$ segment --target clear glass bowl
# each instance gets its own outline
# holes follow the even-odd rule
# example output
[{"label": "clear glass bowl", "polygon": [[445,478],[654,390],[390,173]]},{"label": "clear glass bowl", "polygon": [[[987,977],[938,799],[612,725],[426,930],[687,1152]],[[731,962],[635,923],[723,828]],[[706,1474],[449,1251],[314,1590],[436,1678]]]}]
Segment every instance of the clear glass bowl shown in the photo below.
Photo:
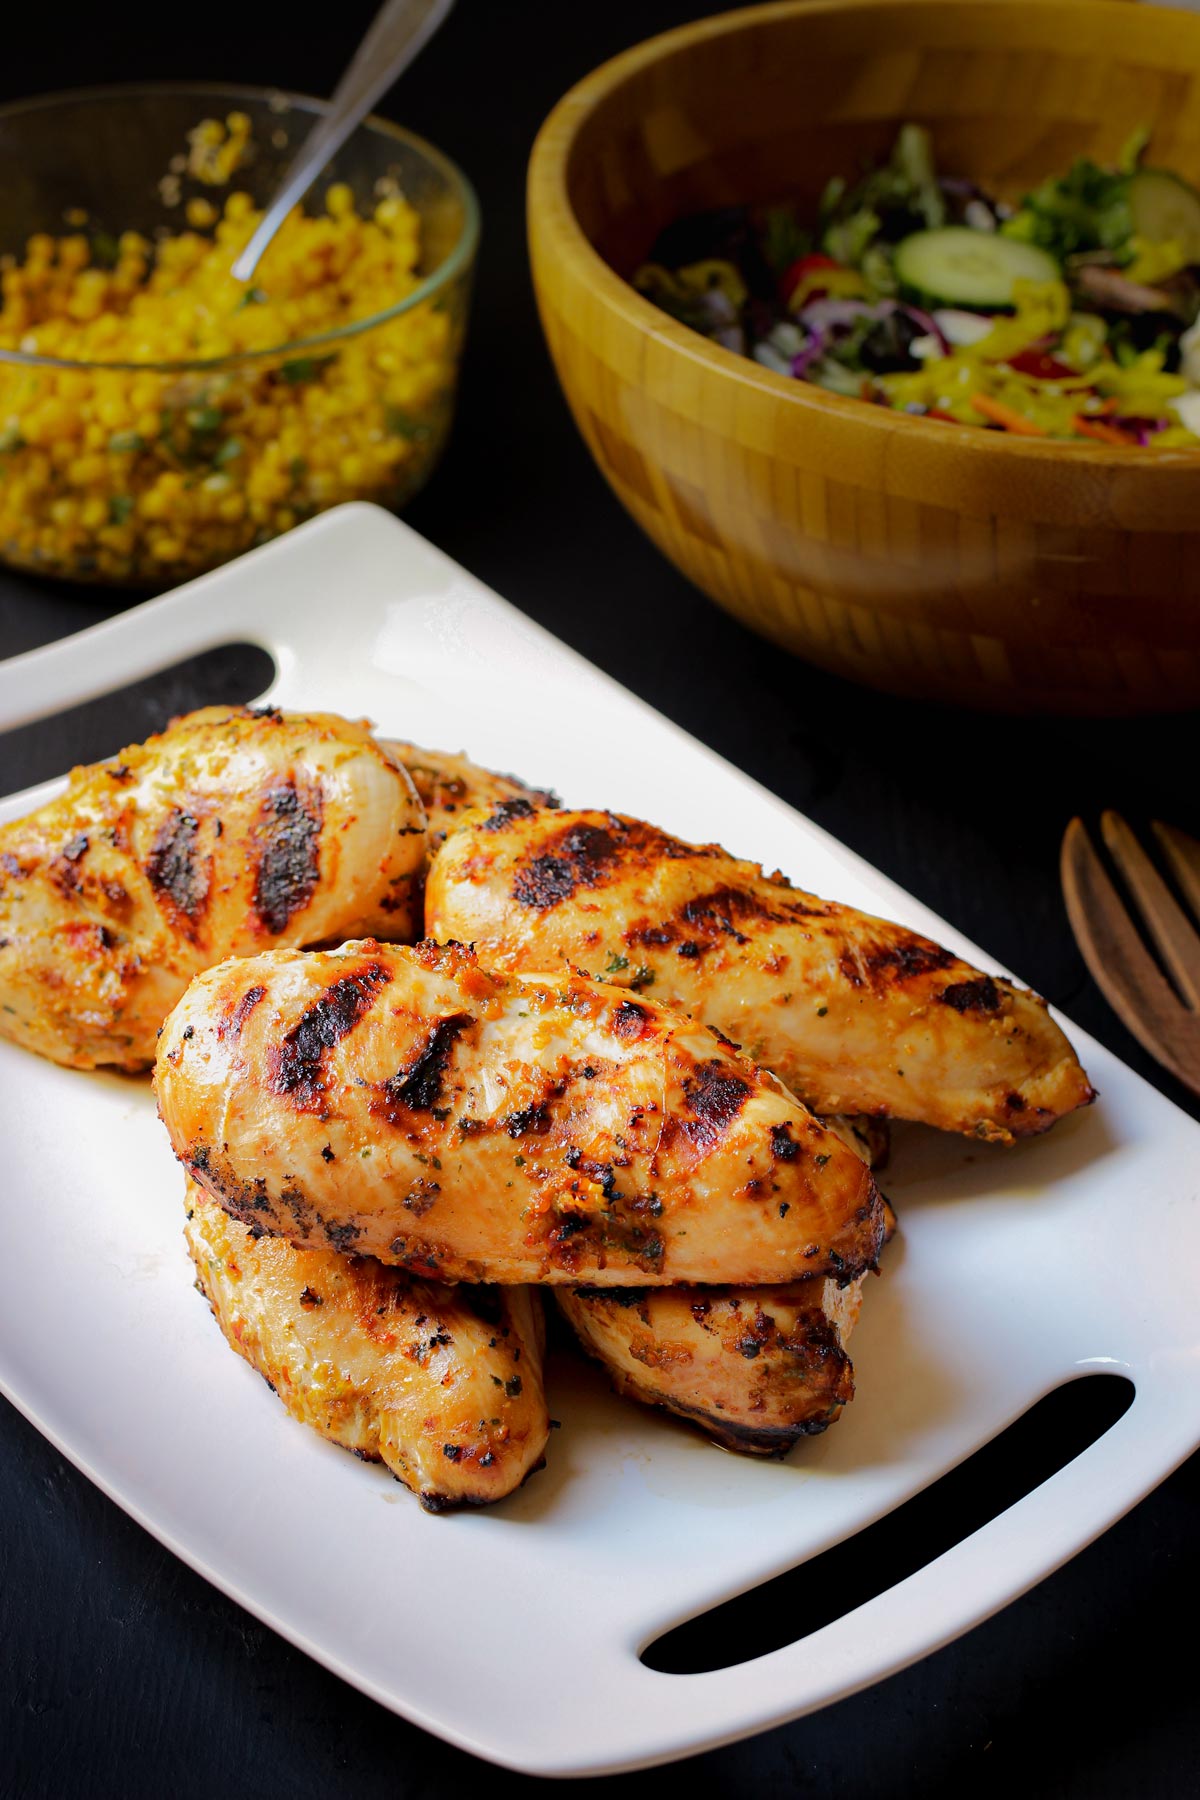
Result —
[{"label": "clear glass bowl", "polygon": [[[110,360],[63,360],[31,349],[27,334],[0,350],[0,559],[36,573],[93,582],[162,587],[212,567],[338,502],[366,498],[397,510],[424,484],[443,450],[452,416],[478,233],[478,208],[471,186],[450,160],[416,136],[374,118],[352,136],[311,191],[304,210],[321,215],[329,187],[343,183],[364,218],[384,200],[403,197],[420,220],[416,283],[376,297],[368,317],[209,359],[139,357],[120,342]],[[0,108],[0,164],[7,172],[0,252],[10,285],[34,235],[85,237],[93,260],[112,263],[124,232],[152,241],[190,231],[189,203],[218,214],[233,191],[262,207],[322,105],[308,98],[256,89],[153,85],[55,95]],[[249,138],[240,164],[221,185],[188,142],[197,125],[234,114],[249,120]]]}]

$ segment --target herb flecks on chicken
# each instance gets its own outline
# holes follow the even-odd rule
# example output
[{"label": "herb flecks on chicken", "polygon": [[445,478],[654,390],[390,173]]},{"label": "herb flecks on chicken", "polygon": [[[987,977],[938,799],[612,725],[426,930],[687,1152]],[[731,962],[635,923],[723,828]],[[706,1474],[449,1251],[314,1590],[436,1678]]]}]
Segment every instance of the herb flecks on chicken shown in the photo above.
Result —
[{"label": "herb flecks on chicken", "polygon": [[914,931],[807,893],[714,845],[691,845],[635,818],[599,811],[526,812],[470,815],[447,840],[429,870],[426,925],[432,936],[473,942],[489,967],[514,972],[571,965],[680,1009],[723,1033],[821,1114],[858,1113],[913,1120],[999,1142],[1038,1133],[1094,1097],[1086,1075],[1042,1000],[1001,977],[985,974]]},{"label": "herb flecks on chicken", "polygon": [[[198,1183],[245,1223],[299,1245],[368,1254],[432,1279],[476,1281],[666,1285],[682,1281],[781,1282],[824,1273],[846,1280],[874,1263],[883,1236],[882,1204],[869,1172],[852,1151],[776,1083],[704,1027],[630,992],[566,972],[520,978],[489,973],[460,946],[399,948],[366,941],[329,953],[278,952],[228,963],[197,978],[164,1025],[156,1065],[157,1100],[174,1149]],[[245,995],[262,991],[243,1019]]]},{"label": "herb flecks on chicken", "polygon": [[447,1287],[409,1277],[370,1258],[295,1248],[281,1239],[254,1234],[189,1182],[185,1236],[201,1288],[230,1347],[262,1375],[291,1415],[367,1461],[380,1460],[433,1511],[493,1502],[516,1490],[543,1461],[550,1428],[543,1388],[542,1359],[544,1328],[541,1298],[529,1288]]},{"label": "herb flecks on chicken", "polygon": [[[728,1450],[781,1458],[803,1438],[821,1432],[837,1420],[854,1393],[854,1372],[846,1347],[860,1313],[866,1276],[845,1284],[818,1278],[775,1287],[700,1287],[555,1290],[557,1302],[584,1349],[605,1368],[618,1394],[678,1415]],[[827,1124],[854,1152],[873,1164],[886,1155],[887,1129],[872,1121],[835,1119]],[[885,1229],[890,1238],[896,1219],[885,1201]]]}]

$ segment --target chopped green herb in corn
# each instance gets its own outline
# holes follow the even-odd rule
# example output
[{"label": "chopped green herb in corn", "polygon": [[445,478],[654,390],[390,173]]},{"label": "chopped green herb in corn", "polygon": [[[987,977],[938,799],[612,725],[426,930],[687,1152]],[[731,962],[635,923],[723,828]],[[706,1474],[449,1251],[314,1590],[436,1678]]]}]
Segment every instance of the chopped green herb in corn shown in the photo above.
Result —
[{"label": "chopped green herb in corn", "polygon": [[[394,307],[419,284],[420,220],[402,196],[388,196],[363,218],[348,186],[329,188],[323,217],[293,212],[265,253],[251,287],[235,282],[229,268],[260,218],[246,193],[230,193],[221,212],[204,197],[187,202],[187,228],[151,243],[133,231],[112,238],[39,234],[29,240],[23,258],[0,259],[0,350],[63,360],[69,367],[0,359],[0,555],[30,568],[103,580],[161,582],[216,564],[340,501],[366,497],[397,506],[414,491],[435,459],[447,429],[461,327],[453,306],[431,298],[387,322],[314,346],[299,342],[340,330]],[[234,118],[193,145],[212,154],[218,175],[245,142]]]}]

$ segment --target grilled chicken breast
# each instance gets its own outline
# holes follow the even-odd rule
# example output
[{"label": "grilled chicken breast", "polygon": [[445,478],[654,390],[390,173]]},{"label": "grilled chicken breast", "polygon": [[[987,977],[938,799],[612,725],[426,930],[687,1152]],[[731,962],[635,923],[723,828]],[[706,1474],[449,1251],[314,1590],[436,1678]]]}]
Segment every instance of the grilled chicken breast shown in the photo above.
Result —
[{"label": "grilled chicken breast", "polygon": [[869,1172],[851,1150],[773,1081],[699,1025],[624,991],[568,974],[521,979],[492,976],[461,946],[401,948],[366,941],[329,953],[275,952],[226,964],[197,978],[164,1025],[155,1071],[159,1107],[176,1153],[210,1194],[242,1220],[300,1245],[372,1254],[416,1273],[447,1280],[664,1285],[679,1281],[776,1282],[830,1272],[847,1279],[875,1261],[882,1230],[881,1202]]},{"label": "grilled chicken breast", "polygon": [[834,1280],[818,1278],[778,1287],[585,1288],[556,1290],[556,1301],[585,1349],[605,1367],[616,1393],[685,1417],[726,1449],[781,1457],[803,1436],[820,1432],[837,1419],[854,1392],[853,1369],[845,1347],[861,1306],[863,1276],[840,1288]]},{"label": "grilled chicken breast", "polygon": [[[782,1457],[801,1437],[822,1431],[837,1419],[854,1392],[853,1369],[845,1347],[862,1305],[863,1276],[845,1285],[820,1277],[776,1287],[695,1287],[556,1290],[556,1299],[584,1349],[606,1368],[616,1392],[675,1413],[697,1426],[726,1449]],[[831,1119],[828,1127],[870,1164],[877,1166],[887,1154],[887,1131],[877,1121]],[[895,1229],[895,1216],[884,1200],[886,1236]]]},{"label": "grilled chicken breast", "polygon": [[914,1120],[1000,1142],[1041,1131],[1094,1095],[1069,1044],[1037,996],[980,971],[913,931],[809,894],[714,845],[690,845],[636,819],[597,811],[545,812],[518,797],[463,820],[435,857],[427,881],[426,931],[433,939],[472,942],[490,967],[507,972],[570,965],[681,1008],[727,1035],[821,1114],[860,1113]]},{"label": "grilled chicken breast", "polygon": [[511,798],[523,798],[539,808],[557,808],[562,803],[552,791],[531,787],[516,777],[493,772],[471,762],[465,755],[428,749],[405,741],[381,740],[383,749],[406,768],[426,812],[429,854],[434,854],[464,811],[477,806],[493,807]]},{"label": "grilled chicken breast", "polygon": [[542,1376],[544,1322],[540,1297],[527,1288],[448,1287],[412,1278],[369,1258],[295,1248],[282,1240],[254,1235],[190,1182],[185,1236],[201,1288],[229,1345],[263,1375],[292,1416],[366,1460],[380,1460],[433,1511],[492,1502],[512,1492],[542,1463],[550,1429]]},{"label": "grilled chicken breast", "polygon": [[368,933],[412,937],[414,900],[425,857],[424,815],[409,776],[373,740],[365,726],[324,714],[282,714],[272,709],[213,707],[180,718],[166,731],[110,760],[73,771],[64,795],[0,830],[0,1033],[58,1062],[85,1069],[105,1063],[136,1070],[153,1061],[156,1031],[195,973],[231,955]]}]

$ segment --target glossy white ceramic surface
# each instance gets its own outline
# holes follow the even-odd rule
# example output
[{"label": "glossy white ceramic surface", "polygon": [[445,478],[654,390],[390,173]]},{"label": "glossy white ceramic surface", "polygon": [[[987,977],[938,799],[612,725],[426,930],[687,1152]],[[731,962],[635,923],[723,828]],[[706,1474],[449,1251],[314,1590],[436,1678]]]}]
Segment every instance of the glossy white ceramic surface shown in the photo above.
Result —
[{"label": "glossy white ceramic surface", "polygon": [[[1007,1152],[905,1132],[885,1181],[902,1221],[853,1343],[859,1394],[839,1425],[776,1466],[725,1456],[679,1425],[612,1398],[596,1373],[567,1359],[552,1367],[550,1463],[517,1497],[486,1513],[431,1518],[400,1487],[290,1420],[260,1380],[226,1350],[193,1284],[181,1237],[181,1183],[144,1080],[66,1072],[1,1043],[0,1387],[64,1453],[158,1538],[253,1613],[383,1704],[477,1754],[528,1772],[568,1774],[632,1768],[730,1740],[821,1706],[936,1648],[1030,1586],[1108,1526],[1200,1442],[1199,1210],[1200,1128],[1094,1042],[1071,1032],[1103,1100],[1047,1137]],[[802,817],[599,674],[389,515],[360,505],[335,511],[214,574],[61,643],[0,665],[0,726],[43,715],[218,643],[250,638],[276,657],[272,701],[370,715],[384,732],[455,750],[557,787],[568,804],[613,806],[782,868],[806,887],[906,921],[988,965],[958,934]],[[1026,1499],[898,1586],[798,1643],[733,1669],[689,1677],[652,1672],[637,1651],[674,1623],[839,1541],[935,1479],[1065,1379],[1099,1368],[1125,1371],[1137,1384],[1135,1403],[1107,1435]],[[51,788],[5,800],[0,816],[12,817]]]}]

